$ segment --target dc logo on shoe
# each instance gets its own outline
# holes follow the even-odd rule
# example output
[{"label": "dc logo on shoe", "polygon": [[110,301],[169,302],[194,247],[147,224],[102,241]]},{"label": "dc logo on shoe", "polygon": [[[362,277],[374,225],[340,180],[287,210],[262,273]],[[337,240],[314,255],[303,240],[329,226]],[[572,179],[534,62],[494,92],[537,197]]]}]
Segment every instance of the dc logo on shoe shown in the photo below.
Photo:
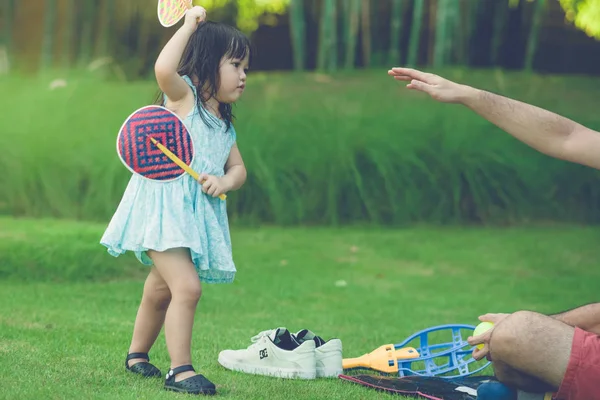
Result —
[{"label": "dc logo on shoe", "polygon": [[268,357],[267,349],[266,348],[259,351],[259,356],[261,360]]}]

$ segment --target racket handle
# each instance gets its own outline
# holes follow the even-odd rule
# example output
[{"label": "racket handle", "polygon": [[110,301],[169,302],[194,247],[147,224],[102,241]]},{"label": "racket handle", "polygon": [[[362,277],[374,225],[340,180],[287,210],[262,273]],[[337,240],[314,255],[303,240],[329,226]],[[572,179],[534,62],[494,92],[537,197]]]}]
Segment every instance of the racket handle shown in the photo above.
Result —
[{"label": "racket handle", "polygon": [[351,369],[359,367],[370,367],[371,365],[369,361],[365,356],[360,356],[362,357],[350,358],[344,358],[343,361],[343,369]]},{"label": "racket handle", "polygon": [[369,353],[357,358],[347,358],[342,360],[342,367],[344,370],[349,369],[360,368],[364,368],[371,369],[386,373],[398,373],[398,364],[396,360],[390,359]]},{"label": "racket handle", "polygon": [[394,344],[388,344],[379,347],[371,352],[355,358],[346,358],[342,360],[342,365],[343,369],[351,369],[360,367],[372,369],[387,373],[398,373],[398,360],[411,359],[419,357],[419,353],[413,347],[407,347],[399,349],[396,349]]},{"label": "racket handle", "polygon": [[[190,175],[197,181],[200,179],[198,173],[191,168],[164,146],[153,138],[149,137],[152,142],[168,157]],[[221,200],[225,200],[227,197],[224,193],[218,196]],[[203,181],[199,183],[204,183]]]}]

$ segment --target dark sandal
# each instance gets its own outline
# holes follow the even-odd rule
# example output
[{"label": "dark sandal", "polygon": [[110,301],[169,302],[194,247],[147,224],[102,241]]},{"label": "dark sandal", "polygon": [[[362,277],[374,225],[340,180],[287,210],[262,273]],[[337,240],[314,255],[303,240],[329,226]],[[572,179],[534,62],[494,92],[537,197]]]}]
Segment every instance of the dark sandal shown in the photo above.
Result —
[{"label": "dark sandal", "polygon": [[[147,353],[131,353],[126,356],[125,365],[126,369],[131,372],[148,378],[161,377],[162,375],[161,371],[156,367],[149,363],[150,359]],[[140,362],[136,363],[131,366],[128,365],[128,361],[132,359],[136,359],[140,358],[148,360],[147,362]]]},{"label": "dark sandal", "polygon": [[175,381],[175,376],[180,373],[188,371],[196,372],[192,365],[183,365],[169,370],[169,371],[166,377],[164,388],[167,390],[183,393],[194,394],[198,395],[201,394],[212,395],[216,394],[216,390],[215,385],[202,375],[200,374],[191,377],[178,382]]}]

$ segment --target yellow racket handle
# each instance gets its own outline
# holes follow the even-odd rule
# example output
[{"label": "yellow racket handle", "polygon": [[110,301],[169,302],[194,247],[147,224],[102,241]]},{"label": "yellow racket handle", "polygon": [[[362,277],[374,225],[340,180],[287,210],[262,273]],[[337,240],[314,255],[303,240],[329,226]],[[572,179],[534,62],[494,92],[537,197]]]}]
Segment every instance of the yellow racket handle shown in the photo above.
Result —
[{"label": "yellow racket handle", "polygon": [[[197,181],[199,180],[199,175],[192,169],[174,154],[164,146],[153,138],[151,136],[150,139],[162,152],[185,171],[189,174]],[[221,200],[225,200],[227,197],[224,193],[218,196]],[[203,183],[205,182],[200,182]]]}]

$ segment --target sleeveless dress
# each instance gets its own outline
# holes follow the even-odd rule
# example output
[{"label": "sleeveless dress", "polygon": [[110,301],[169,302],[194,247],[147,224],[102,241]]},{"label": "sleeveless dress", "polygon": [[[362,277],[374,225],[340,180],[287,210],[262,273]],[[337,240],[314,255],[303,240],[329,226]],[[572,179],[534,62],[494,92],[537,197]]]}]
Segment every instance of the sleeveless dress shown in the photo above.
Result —
[{"label": "sleeveless dress", "polygon": [[[155,181],[133,174],[126,188],[123,196],[100,241],[110,254],[116,257],[128,251],[132,251],[140,262],[146,265],[152,265],[152,261],[145,251],[150,249],[160,251],[180,247],[189,248],[191,257],[201,281],[208,283],[228,283],[234,280],[236,269],[233,261],[229,228],[225,201],[203,193],[200,184],[187,173],[173,181],[165,182]],[[191,167],[199,174],[203,172],[220,177],[224,175],[224,168],[231,149],[236,140],[236,134],[232,124],[227,131],[226,124],[203,108],[199,109],[195,101],[194,109],[183,120],[192,138],[195,152]],[[194,92],[195,100],[198,94],[189,76],[182,76]],[[200,117],[201,112],[211,120],[213,127],[207,126]]]}]

